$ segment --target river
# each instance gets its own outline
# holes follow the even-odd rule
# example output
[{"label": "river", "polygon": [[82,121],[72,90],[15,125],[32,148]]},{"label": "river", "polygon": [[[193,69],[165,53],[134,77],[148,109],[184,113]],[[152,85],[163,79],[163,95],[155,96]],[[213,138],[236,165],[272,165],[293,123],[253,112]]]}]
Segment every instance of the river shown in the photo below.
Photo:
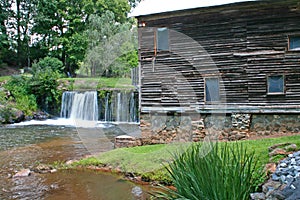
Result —
[{"label": "river", "polygon": [[13,178],[12,176],[18,171],[22,169],[32,169],[41,164],[50,164],[56,162],[65,162],[69,160],[78,159],[90,154],[90,153],[82,141],[78,133],[78,129],[71,126],[57,125],[14,125],[1,127],[0,128],[0,199],[7,200],[11,199],[30,200],[37,199],[54,200],[83,200],[87,199],[96,200],[134,200],[139,199],[143,200],[148,198],[147,193],[143,188],[114,175],[87,170],[72,170],[68,169],[46,174],[34,173],[27,177]]}]

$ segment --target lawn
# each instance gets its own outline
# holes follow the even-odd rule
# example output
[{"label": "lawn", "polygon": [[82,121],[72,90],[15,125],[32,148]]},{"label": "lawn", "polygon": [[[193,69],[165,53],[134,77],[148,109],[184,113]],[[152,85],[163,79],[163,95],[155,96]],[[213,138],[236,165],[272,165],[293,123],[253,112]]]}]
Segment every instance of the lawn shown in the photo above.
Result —
[{"label": "lawn", "polygon": [[11,76],[0,76],[0,82],[7,81],[9,80]]},{"label": "lawn", "polygon": [[[164,166],[168,164],[168,162],[172,161],[174,153],[177,153],[183,151],[191,145],[191,143],[181,143],[179,144],[165,144],[145,146],[129,148],[122,148],[103,153],[99,155],[79,161],[76,165],[108,165],[114,168],[119,168],[123,171],[127,172],[131,172],[145,176],[150,179],[155,180],[164,180],[168,179],[166,171],[164,170]],[[255,152],[255,157],[258,161],[260,166],[264,166],[265,164],[269,162],[268,149],[271,145],[282,143],[293,143],[300,147],[300,135],[296,135],[294,136],[289,136],[273,138],[269,138],[256,140],[250,140],[240,141],[237,143],[242,143],[247,150]],[[229,142],[229,144],[233,144],[235,142]]]},{"label": "lawn", "polygon": [[[95,78],[65,78],[59,79],[64,82],[69,82],[69,87],[74,90],[88,90],[107,89],[117,88],[120,89],[134,89],[134,87],[131,82],[131,78],[112,78],[99,77]],[[0,76],[0,82],[7,81],[9,80],[11,76]]]},{"label": "lawn", "polygon": [[130,89],[134,88],[131,83],[131,79],[129,78],[107,78],[103,77],[99,78],[100,77],[96,78],[64,78],[60,80],[65,81],[67,81],[71,83],[72,85],[72,89],[75,90],[87,90],[106,89],[116,88],[125,89]]}]

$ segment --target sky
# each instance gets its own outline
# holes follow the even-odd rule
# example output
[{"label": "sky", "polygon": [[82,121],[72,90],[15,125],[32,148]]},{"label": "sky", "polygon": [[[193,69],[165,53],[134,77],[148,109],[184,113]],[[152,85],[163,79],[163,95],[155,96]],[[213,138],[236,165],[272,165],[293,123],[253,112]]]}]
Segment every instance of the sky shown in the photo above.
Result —
[{"label": "sky", "polygon": [[177,10],[181,10],[185,9],[201,7],[207,7],[211,6],[227,4],[232,3],[250,1],[256,1],[254,0],[142,0],[138,6],[134,9],[130,16],[137,16],[151,14],[165,12]]}]

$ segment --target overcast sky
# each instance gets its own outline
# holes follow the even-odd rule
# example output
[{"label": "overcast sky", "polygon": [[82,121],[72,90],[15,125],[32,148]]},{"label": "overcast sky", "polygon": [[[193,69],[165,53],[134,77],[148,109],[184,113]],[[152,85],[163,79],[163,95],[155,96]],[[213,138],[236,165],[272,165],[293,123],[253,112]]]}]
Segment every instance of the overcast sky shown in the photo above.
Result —
[{"label": "overcast sky", "polygon": [[134,9],[130,16],[136,16],[150,14],[164,12],[176,10],[189,9],[187,8],[206,7],[211,6],[239,2],[252,1],[256,1],[254,0],[142,0],[138,6]]}]

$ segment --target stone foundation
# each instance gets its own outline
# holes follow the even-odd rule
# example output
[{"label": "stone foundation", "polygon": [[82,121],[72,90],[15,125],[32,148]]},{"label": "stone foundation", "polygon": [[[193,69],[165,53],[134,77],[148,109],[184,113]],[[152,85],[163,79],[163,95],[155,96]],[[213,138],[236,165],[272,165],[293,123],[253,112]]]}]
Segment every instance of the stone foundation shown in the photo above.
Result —
[{"label": "stone foundation", "polygon": [[176,142],[199,141],[203,140],[206,136],[211,136],[215,139],[229,141],[246,139],[251,135],[255,135],[259,136],[276,134],[295,133],[299,133],[300,127],[300,114],[243,114],[239,113],[227,114],[202,114],[196,113],[192,114],[178,113],[157,113],[153,114],[141,114],[140,126],[142,134],[142,143],[153,144]]}]

